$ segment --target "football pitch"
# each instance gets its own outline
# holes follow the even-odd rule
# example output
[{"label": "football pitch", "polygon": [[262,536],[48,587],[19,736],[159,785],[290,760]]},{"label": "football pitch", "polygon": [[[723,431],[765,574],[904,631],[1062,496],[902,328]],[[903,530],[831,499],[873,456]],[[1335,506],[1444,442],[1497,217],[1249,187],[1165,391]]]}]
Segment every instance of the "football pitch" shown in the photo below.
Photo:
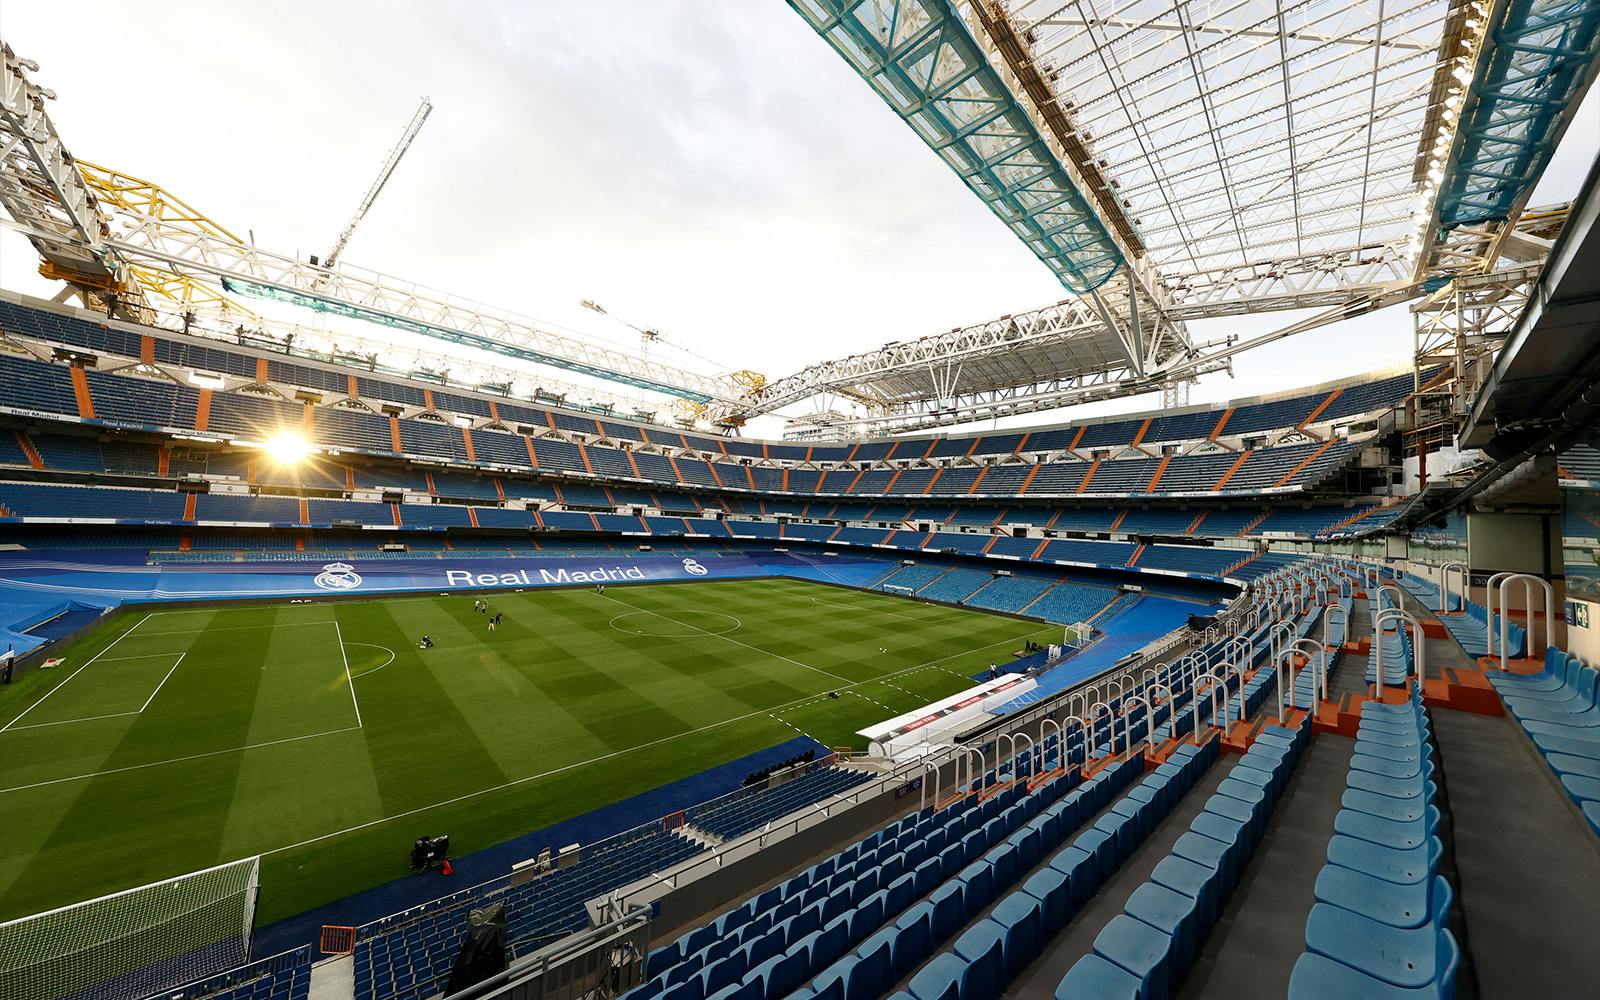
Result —
[{"label": "football pitch", "polygon": [[[805,733],[830,746],[861,745],[854,731],[971,686],[970,675],[1007,658],[1027,640],[1059,642],[1061,627],[792,580],[756,580],[418,597],[240,607],[132,610],[75,641],[57,669],[29,671],[0,695],[0,921],[251,855],[263,854],[258,923],[268,922],[407,874],[406,851],[417,834],[449,832],[458,856],[510,839]],[[495,632],[472,605],[483,596],[505,619]],[[425,632],[436,647],[416,648]]]}]

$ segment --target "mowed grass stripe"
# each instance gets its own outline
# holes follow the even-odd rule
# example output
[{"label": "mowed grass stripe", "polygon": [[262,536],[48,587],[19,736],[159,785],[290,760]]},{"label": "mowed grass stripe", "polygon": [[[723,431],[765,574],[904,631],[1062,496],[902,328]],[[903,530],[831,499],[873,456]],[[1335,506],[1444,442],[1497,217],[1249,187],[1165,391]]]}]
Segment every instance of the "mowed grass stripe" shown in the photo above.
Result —
[{"label": "mowed grass stripe", "polygon": [[[804,703],[804,730],[827,744],[859,743],[853,730],[971,685],[966,676],[1041,630],[1018,620],[937,607],[927,622],[840,612],[811,599],[850,596],[832,587],[743,582],[610,587],[607,594],[689,621],[698,609],[738,616],[740,646],[702,633],[654,639],[610,627],[619,607],[590,590],[487,594],[507,623],[492,634],[467,595],[158,615],[167,649],[189,643],[190,652],[168,688],[198,668],[185,686],[162,691],[152,710],[174,695],[183,717],[163,717],[163,730],[110,727],[107,747],[91,759],[14,732],[0,736],[0,770],[16,746],[40,747],[54,775],[83,775],[135,759],[150,763],[197,751],[213,757],[89,777],[18,793],[9,770],[0,786],[0,811],[26,802],[13,836],[0,843],[0,919],[257,852],[265,853],[260,919],[284,916],[405,873],[405,848],[419,828],[451,833],[458,853],[485,847],[794,736],[788,708]],[[261,690],[263,660],[287,660],[303,640],[308,663],[302,684],[318,719],[336,693],[327,639],[335,612],[347,643],[370,643],[395,652],[390,666],[354,681],[365,724],[362,729],[234,753],[229,750],[292,711],[276,676]],[[828,701],[823,692],[853,688],[801,664],[862,678],[858,693]],[[115,638],[95,633],[68,650],[69,661]],[[103,853],[96,829],[116,829],[127,849]],[[425,652],[413,645],[424,630],[440,645]],[[21,708],[0,691],[0,719]],[[899,610],[924,606],[863,595]],[[79,874],[70,881],[48,876],[64,866]]]}]

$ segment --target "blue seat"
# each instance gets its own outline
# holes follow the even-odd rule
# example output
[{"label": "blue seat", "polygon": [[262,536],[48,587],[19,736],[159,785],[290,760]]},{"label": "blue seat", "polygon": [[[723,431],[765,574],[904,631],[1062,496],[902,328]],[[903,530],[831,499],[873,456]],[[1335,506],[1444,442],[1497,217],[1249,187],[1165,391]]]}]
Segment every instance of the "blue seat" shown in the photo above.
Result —
[{"label": "blue seat", "polygon": [[865,899],[851,914],[849,924],[850,932],[849,939],[853,945],[861,942],[883,923],[885,915],[884,906],[887,895],[883,890],[878,890]]},{"label": "blue seat", "polygon": [[1093,946],[1094,953],[1138,977],[1141,983],[1139,996],[1148,1000],[1165,1000],[1170,994],[1170,965],[1173,941],[1167,934],[1123,912],[1112,918],[1096,937]]},{"label": "blue seat", "polygon": [[1446,932],[1440,936],[1448,950],[1443,957],[1446,971],[1439,981],[1416,989],[1399,987],[1366,975],[1341,963],[1313,953],[1305,953],[1297,960],[1291,975],[1287,996],[1289,1000],[1452,1000],[1455,973],[1459,963],[1459,953],[1451,936]]},{"label": "blue seat", "polygon": [[990,904],[994,898],[994,873],[992,867],[979,859],[961,870],[957,878],[962,887],[964,907],[968,913],[975,913]]},{"label": "blue seat", "polygon": [[891,955],[896,978],[904,976],[928,957],[935,947],[932,931],[933,908],[925,902],[918,904],[905,912],[894,924],[894,934],[891,940]]},{"label": "blue seat", "polygon": [[963,887],[960,883],[952,881],[940,885],[928,898],[928,903],[933,907],[932,928],[933,940],[937,942],[945,941],[967,922],[969,913],[965,905]]},{"label": "blue seat", "polygon": [[1017,974],[1038,956],[1042,943],[1042,902],[1027,893],[1019,891],[1009,895],[994,908],[989,919],[1005,929],[1004,946],[1003,950],[1009,977]]},{"label": "blue seat", "polygon": [[1358,838],[1382,846],[1400,849],[1409,849],[1422,846],[1437,828],[1440,815],[1436,807],[1428,806],[1423,817],[1409,821],[1394,821],[1364,812],[1342,809],[1336,814],[1334,827],[1336,835]]},{"label": "blue seat", "polygon": [[1219,874],[1219,890],[1225,894],[1231,891],[1233,884],[1229,879],[1226,860],[1229,852],[1230,846],[1191,830],[1180,835],[1174,843],[1172,854],[1214,870]]},{"label": "blue seat", "polygon": [[1142,979],[1096,954],[1091,953],[1078,960],[1062,979],[1055,992],[1055,1000],[1143,1000]]},{"label": "blue seat", "polygon": [[1316,901],[1344,908],[1396,928],[1407,929],[1422,926],[1448,907],[1451,894],[1448,882],[1441,876],[1413,883],[1401,884],[1329,863],[1319,872],[1314,891]]},{"label": "blue seat", "polygon": [[1425,815],[1427,802],[1433,793],[1425,788],[1424,793],[1410,798],[1399,798],[1357,788],[1347,788],[1341,797],[1341,805],[1344,809],[1364,813],[1390,821],[1405,823],[1422,819]]},{"label": "blue seat", "polygon": [[1074,912],[1084,904],[1098,888],[1099,883],[1095,859],[1092,854],[1077,846],[1069,846],[1056,854],[1049,862],[1049,867],[1063,873],[1069,878],[1071,907]]},{"label": "blue seat", "polygon": [[1409,988],[1425,987],[1436,982],[1445,971],[1445,951],[1440,948],[1440,938],[1449,934],[1430,923],[1415,929],[1395,928],[1354,912],[1324,903],[1316,903],[1307,919],[1305,941],[1307,949],[1391,985]]},{"label": "blue seat", "polygon": [[[848,966],[845,984],[845,1000],[879,1000],[898,978],[894,970],[892,955],[893,928],[885,928],[883,932],[871,936],[855,953],[856,961]],[[767,997],[781,997],[786,994],[769,990]]]},{"label": "blue seat", "polygon": [[954,954],[946,952],[938,955],[917,973],[908,984],[908,991],[918,1000],[963,1000],[971,971],[970,965]]},{"label": "blue seat", "polygon": [[1243,867],[1243,857],[1246,845],[1247,823],[1215,813],[1202,811],[1191,821],[1189,829],[1224,844],[1227,848],[1223,858],[1225,884],[1236,884]]},{"label": "blue seat", "polygon": [[1192,963],[1198,951],[1198,921],[1199,901],[1190,896],[1154,882],[1146,882],[1138,887],[1129,897],[1124,909],[1127,914],[1168,935],[1173,940],[1172,957],[1172,969],[1174,978],[1182,975]]},{"label": "blue seat", "polygon": [[1024,882],[1022,890],[1041,902],[1041,940],[1048,941],[1066,924],[1072,911],[1070,878],[1065,873],[1047,866],[1037,871]]},{"label": "blue seat", "polygon": [[996,1000],[1005,985],[1004,929],[991,921],[984,920],[970,927],[954,944],[954,953],[969,965],[962,985],[961,1000]]},{"label": "blue seat", "polygon": [[1018,876],[1019,870],[1018,852],[1015,847],[1008,843],[1002,842],[985,854],[981,861],[989,865],[993,873],[993,886],[996,893],[1014,884]]},{"label": "blue seat", "polygon": [[1197,900],[1199,919],[1203,925],[1208,926],[1215,921],[1220,911],[1221,905],[1219,897],[1220,875],[1214,868],[1185,858],[1173,855],[1162,859],[1152,871],[1150,881]]}]

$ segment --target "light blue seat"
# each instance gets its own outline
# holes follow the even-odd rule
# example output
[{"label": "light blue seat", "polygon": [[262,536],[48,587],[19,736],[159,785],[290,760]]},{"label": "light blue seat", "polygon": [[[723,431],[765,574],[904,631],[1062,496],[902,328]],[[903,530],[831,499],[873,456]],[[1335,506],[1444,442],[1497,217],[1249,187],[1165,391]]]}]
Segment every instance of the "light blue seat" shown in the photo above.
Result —
[{"label": "light blue seat", "polygon": [[1335,817],[1334,829],[1337,835],[1359,838],[1381,846],[1400,849],[1419,848],[1433,835],[1440,821],[1439,809],[1430,805],[1422,818],[1409,821],[1394,821],[1367,813],[1342,808]]},{"label": "light blue seat", "polygon": [[1447,970],[1448,950],[1441,946],[1441,939],[1448,936],[1448,932],[1429,923],[1414,929],[1395,928],[1357,913],[1324,903],[1316,903],[1307,919],[1305,939],[1307,949],[1392,985],[1408,988],[1426,987],[1437,982]]},{"label": "light blue seat", "polygon": [[1180,977],[1191,965],[1198,951],[1198,935],[1199,901],[1187,895],[1152,881],[1140,885],[1130,896],[1123,909],[1127,914],[1168,935],[1173,941],[1171,960],[1173,979]]},{"label": "light blue seat", "polygon": [[1170,977],[1173,940],[1167,934],[1123,912],[1112,918],[1096,937],[1093,945],[1094,953],[1137,977],[1141,983],[1139,995],[1150,1000],[1165,1000],[1170,994]]},{"label": "light blue seat", "polygon": [[969,912],[965,905],[963,887],[959,882],[951,881],[941,885],[930,894],[927,901],[933,907],[932,934],[935,941],[945,941],[967,922]]},{"label": "light blue seat", "polygon": [[1447,932],[1441,936],[1450,952],[1445,956],[1446,972],[1439,981],[1414,989],[1398,987],[1367,975],[1338,962],[1313,953],[1303,954],[1297,961],[1291,974],[1287,996],[1289,1000],[1451,1000],[1454,996],[1454,980],[1460,957],[1452,938]]},{"label": "light blue seat", "polygon": [[1007,896],[992,911],[989,919],[1004,929],[1004,954],[1008,978],[1017,974],[1038,956],[1041,947],[1042,903],[1026,892],[1017,891]]},{"label": "light blue seat", "polygon": [[970,965],[954,954],[946,952],[938,955],[914,975],[908,986],[908,991],[918,1000],[962,1000],[964,994],[963,989],[971,977]]},{"label": "light blue seat", "polygon": [[1054,1000],[1142,1000],[1142,979],[1096,954],[1091,953],[1078,960],[1068,971],[1056,989]]},{"label": "light blue seat", "polygon": [[1074,913],[1093,895],[1099,884],[1095,859],[1092,854],[1075,845],[1063,849],[1050,860],[1049,867],[1063,873],[1069,879],[1071,908]]},{"label": "light blue seat", "polygon": [[1151,873],[1151,882],[1195,899],[1199,918],[1203,925],[1208,926],[1215,921],[1220,911],[1219,889],[1220,885],[1220,874],[1216,869],[1176,855],[1161,859]]},{"label": "light blue seat", "polygon": [[1190,830],[1180,835],[1174,844],[1172,852],[1175,856],[1215,870],[1219,876],[1219,890],[1225,894],[1233,889],[1233,884],[1228,878],[1226,860],[1231,846]]},{"label": "light blue seat", "polygon": [[984,920],[970,927],[955,943],[954,953],[968,964],[967,974],[962,984],[961,1000],[994,1000],[1001,994],[1005,981],[1005,973],[1003,944],[1004,930],[992,921]]},{"label": "light blue seat", "polygon": [[1355,788],[1347,788],[1340,798],[1342,809],[1364,813],[1395,822],[1412,822],[1424,818],[1427,802],[1431,799],[1433,791],[1426,791],[1420,795],[1408,798],[1399,798]]},{"label": "light blue seat", "polygon": [[994,899],[994,871],[989,865],[979,859],[961,870],[957,878],[962,887],[963,903],[966,913],[975,913],[987,906]]},{"label": "light blue seat", "polygon": [[1052,867],[1046,866],[1035,872],[1023,883],[1022,890],[1041,902],[1041,941],[1048,941],[1066,924],[1072,911],[1070,878],[1064,873]]},{"label": "light blue seat", "polygon": [[1314,891],[1316,901],[1343,908],[1397,928],[1408,929],[1421,926],[1448,909],[1451,892],[1448,882],[1441,876],[1413,883],[1394,883],[1359,871],[1329,864],[1319,872]]}]

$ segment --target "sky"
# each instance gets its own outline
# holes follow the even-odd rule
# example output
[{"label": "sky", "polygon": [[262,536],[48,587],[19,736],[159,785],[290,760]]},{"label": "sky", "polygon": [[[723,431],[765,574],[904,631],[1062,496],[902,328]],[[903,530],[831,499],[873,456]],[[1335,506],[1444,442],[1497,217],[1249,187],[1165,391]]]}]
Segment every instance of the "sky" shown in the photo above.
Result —
[{"label": "sky", "polygon": [[[631,342],[631,332],[578,306],[585,297],[719,364],[780,377],[814,362],[1045,305],[1066,296],[1051,274],[780,0],[543,0],[539,3],[313,2],[238,3],[11,0],[0,5],[0,31],[16,52],[41,64],[33,80],[58,93],[49,112],[74,155],[159,182],[232,230],[280,253],[325,253],[424,94],[435,104],[431,118],[344,255],[345,260],[599,337]],[[1410,361],[1411,315],[1401,306],[1240,356],[1233,377],[1209,376],[1190,395],[1195,403],[1270,392]],[[1571,198],[1600,145],[1600,87],[1588,99],[1533,202]],[[22,237],[0,230],[0,286],[32,294],[54,294]],[[1190,325],[1194,339],[1270,331],[1299,317],[1286,313]],[[1147,396],[1076,410],[1081,415],[1155,407]]]}]

